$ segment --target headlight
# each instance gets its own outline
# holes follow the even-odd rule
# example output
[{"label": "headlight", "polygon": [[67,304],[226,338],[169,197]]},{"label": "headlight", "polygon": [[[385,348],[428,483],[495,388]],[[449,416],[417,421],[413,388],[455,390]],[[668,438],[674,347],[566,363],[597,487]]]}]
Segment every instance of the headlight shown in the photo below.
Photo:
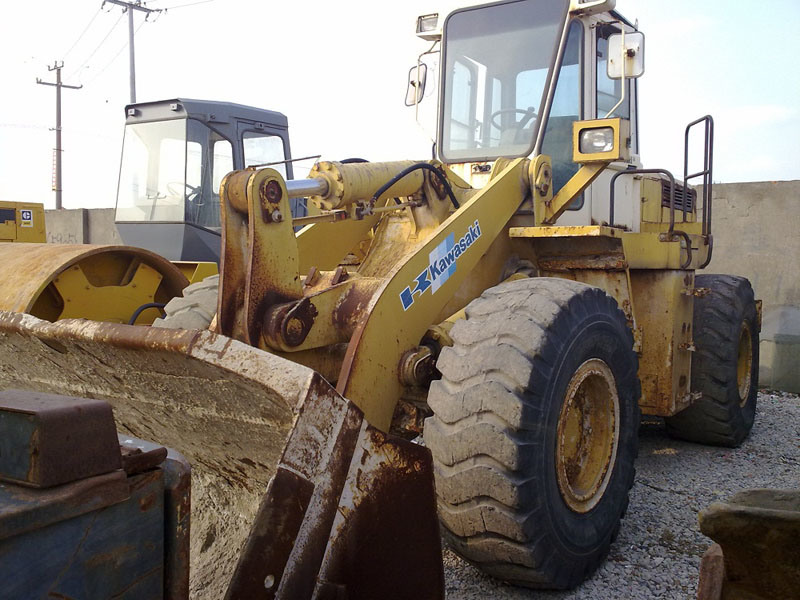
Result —
[{"label": "headlight", "polygon": [[590,154],[610,152],[614,149],[614,130],[610,127],[603,127],[601,128],[587,129],[580,132],[580,152],[584,154]]},{"label": "headlight", "polygon": [[438,25],[438,13],[433,13],[431,14],[418,16],[416,33],[418,37],[430,41],[435,41],[441,39],[441,31]]}]

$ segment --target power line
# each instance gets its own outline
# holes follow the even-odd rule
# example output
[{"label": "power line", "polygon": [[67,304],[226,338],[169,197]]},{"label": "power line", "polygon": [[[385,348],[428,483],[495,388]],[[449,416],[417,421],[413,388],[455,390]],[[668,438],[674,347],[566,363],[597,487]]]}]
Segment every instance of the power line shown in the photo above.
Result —
[{"label": "power line", "polygon": [[93,23],[101,11],[102,7],[96,11],[89,22],[75,41],[70,47],[67,51],[62,57],[62,59],[66,59],[75,47],[81,40]]},{"label": "power line", "polygon": [[122,19],[123,15],[120,15],[111,28],[105,36],[86,59],[81,64],[81,65],[70,74],[70,78],[73,77],[88,63],[107,40],[116,27]]},{"label": "power line", "polygon": [[47,126],[35,124],[21,123],[0,123],[0,128],[5,128],[28,129],[49,129]]},{"label": "power line", "polygon": [[216,0],[199,0],[199,1],[178,5],[167,7],[160,9],[166,11],[197,5],[213,2]]},{"label": "power line", "polygon": [[[128,42],[120,48],[109,62],[88,81],[87,81],[86,85],[90,85],[92,83],[102,75],[117,59],[124,50],[128,47]],[[144,24],[143,20],[139,25],[134,32],[134,37]]]}]

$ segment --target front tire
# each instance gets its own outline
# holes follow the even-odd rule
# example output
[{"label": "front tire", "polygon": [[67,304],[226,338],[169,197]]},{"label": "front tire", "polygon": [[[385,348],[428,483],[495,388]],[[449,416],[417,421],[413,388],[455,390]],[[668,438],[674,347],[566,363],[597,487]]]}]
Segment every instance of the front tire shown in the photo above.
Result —
[{"label": "front tire", "polygon": [[437,365],[443,378],[432,383],[428,399],[434,415],[426,421],[424,435],[434,459],[439,511],[446,541],[459,554],[489,574],[519,585],[543,588],[573,588],[593,572],[607,554],[627,507],[638,443],[639,401],[638,363],[627,321],[614,300],[601,290],[569,280],[534,278],[507,282],[490,289],[466,308],[467,319],[457,322],[451,331],[455,346],[443,349]]},{"label": "front tire", "polygon": [[757,400],[759,360],[759,327],[753,291],[747,278],[724,275],[697,275],[694,287],[711,289],[707,296],[695,299],[693,319],[693,336],[696,349],[692,356],[691,373],[691,390],[703,394],[700,399],[676,415],[665,419],[668,432],[675,437],[698,443],[729,447],[739,446],[749,434],[754,422]]}]

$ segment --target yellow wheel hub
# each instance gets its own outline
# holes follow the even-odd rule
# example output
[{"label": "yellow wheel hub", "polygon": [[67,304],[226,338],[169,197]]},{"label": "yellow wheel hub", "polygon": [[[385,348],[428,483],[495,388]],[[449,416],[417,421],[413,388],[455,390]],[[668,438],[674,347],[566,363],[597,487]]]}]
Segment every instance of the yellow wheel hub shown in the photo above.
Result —
[{"label": "yellow wheel hub", "polygon": [[558,423],[556,446],[556,466],[558,486],[563,499],[574,512],[584,513],[590,511],[602,498],[611,476],[619,442],[619,399],[614,378],[608,365],[600,359],[590,359],[582,364],[575,372],[568,384]]},{"label": "yellow wheel hub", "polygon": [[744,406],[749,398],[752,380],[752,338],[749,326],[747,322],[743,322],[738,345],[737,370],[737,380],[740,402],[740,406]]}]

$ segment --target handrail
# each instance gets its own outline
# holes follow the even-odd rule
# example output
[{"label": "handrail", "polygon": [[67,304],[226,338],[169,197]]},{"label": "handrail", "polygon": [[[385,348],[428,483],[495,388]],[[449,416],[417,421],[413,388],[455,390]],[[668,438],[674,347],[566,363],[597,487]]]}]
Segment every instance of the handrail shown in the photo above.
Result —
[{"label": "handrail", "polygon": [[[711,230],[711,200],[713,165],[713,130],[714,128],[713,119],[709,114],[688,124],[685,130],[684,161],[684,184],[688,184],[688,180],[702,176],[703,178],[703,211],[702,232],[704,236],[709,235]],[[691,128],[701,123],[705,123],[704,140],[704,169],[690,175],[688,172],[688,162],[689,136]]]},{"label": "handrail", "polygon": [[[684,184],[688,186],[688,180],[703,176],[703,200],[702,234],[709,247],[706,260],[697,268],[701,269],[707,266],[710,262],[713,250],[713,237],[711,233],[712,209],[713,163],[714,120],[709,114],[688,124],[685,131],[684,162]],[[690,129],[701,123],[705,123],[704,136],[704,159],[703,170],[688,175],[688,150]]]},{"label": "handrail", "polygon": [[681,264],[680,269],[685,270],[689,267],[692,261],[692,252],[691,239],[687,233],[681,230],[673,230],[663,235],[674,238],[675,236],[679,236],[683,238],[686,244],[687,256],[686,260]]}]

